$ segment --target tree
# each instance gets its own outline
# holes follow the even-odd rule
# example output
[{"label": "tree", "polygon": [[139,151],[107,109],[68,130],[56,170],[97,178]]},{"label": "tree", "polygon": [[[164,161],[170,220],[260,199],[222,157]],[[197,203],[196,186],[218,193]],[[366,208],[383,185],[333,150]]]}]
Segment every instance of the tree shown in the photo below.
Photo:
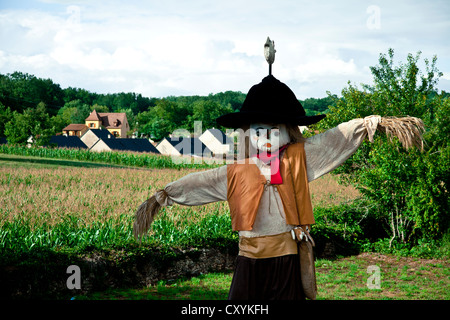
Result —
[{"label": "tree", "polygon": [[182,105],[168,99],[161,99],[156,103],[155,107],[150,108],[150,110],[137,115],[136,119],[138,123],[137,129],[139,134],[147,135],[153,139],[160,140],[177,129],[183,128],[184,122],[188,114],[188,110]]},{"label": "tree", "polygon": [[131,108],[126,108],[128,109],[120,109],[116,111],[119,113],[125,113],[130,127],[130,134],[131,136],[131,132],[135,129],[136,125],[136,118]]},{"label": "tree", "polygon": [[65,103],[66,104],[70,102],[75,100],[79,100],[82,104],[93,105],[94,103],[94,99],[96,98],[97,94],[89,92],[88,90],[77,88],[69,87],[63,90],[64,94],[64,98],[63,99]]},{"label": "tree", "polygon": [[5,128],[5,124],[9,122],[12,118],[13,116],[10,108],[9,107],[5,107],[0,101],[0,137],[3,137],[4,135]]},{"label": "tree", "polygon": [[12,118],[10,121],[5,124],[4,132],[6,137],[7,137],[8,143],[13,144],[21,144],[26,142],[28,138],[31,134],[32,126],[32,119],[26,115],[27,113],[22,114],[17,111],[13,111]]},{"label": "tree", "polygon": [[39,146],[47,143],[50,135],[54,134],[46,108],[44,103],[39,103],[36,108],[28,108],[21,113],[14,111],[12,115],[12,119],[5,124],[5,136],[7,137],[8,143],[15,144],[24,144],[30,136],[33,136]]},{"label": "tree", "polygon": [[409,53],[406,64],[394,65],[394,52],[391,48],[386,55],[380,54],[379,65],[371,68],[374,79],[374,85],[363,85],[363,91],[351,84],[342,91],[342,99],[336,99],[336,106],[331,106],[327,117],[315,127],[321,130],[333,127],[342,122],[375,114],[383,116],[414,116],[423,119],[427,128],[424,138],[426,143],[424,151],[412,150],[407,151],[401,148],[398,142],[389,142],[384,135],[377,135],[374,144],[364,142],[355,154],[342,166],[334,171],[341,174],[344,180],[356,186],[366,199],[371,200],[377,211],[376,213],[391,235],[391,243],[395,240],[414,242],[421,238],[438,238],[448,230],[449,222],[448,212],[449,206],[448,194],[449,158],[449,148],[447,140],[449,129],[449,100],[436,94],[436,85],[441,74],[436,66],[437,57],[433,58],[431,63],[425,58],[426,73],[422,73],[418,66],[420,51],[415,57]]},{"label": "tree", "polygon": [[[90,107],[91,113],[94,109],[95,110],[99,113],[106,113],[110,112],[109,108],[108,107],[104,105],[94,104],[94,105]],[[119,112],[121,111],[117,111],[115,112]]]},{"label": "tree", "polygon": [[78,104],[78,105],[75,112],[71,115],[71,123],[80,124],[84,124],[86,119],[92,111],[92,109],[89,105],[85,104]]},{"label": "tree", "polygon": [[450,208],[448,192],[450,183],[450,175],[449,171],[450,159],[450,148],[448,139],[450,132],[450,97],[441,96],[435,97],[436,105],[425,115],[429,118],[425,120],[429,125],[429,129],[425,136],[427,143],[427,151],[416,158],[413,164],[416,174],[416,180],[411,186],[406,199],[408,210],[413,217],[416,224],[416,230],[425,238],[434,238],[448,230],[449,224],[449,217],[448,213]]},{"label": "tree", "polygon": [[337,100],[337,96],[335,95],[331,95],[330,93],[330,95],[324,98],[309,98],[302,101],[300,101],[306,112],[306,115],[311,116],[313,115],[326,113],[328,112],[328,108],[330,105],[334,105],[336,100]]},{"label": "tree", "polygon": [[208,100],[211,100],[216,102],[222,106],[229,107],[234,111],[238,111],[240,110],[245,99],[246,95],[238,91],[239,92],[229,91],[225,91],[227,92],[222,92],[215,94],[211,94],[208,96]]},{"label": "tree", "polygon": [[194,121],[201,121],[202,125],[202,128],[206,129],[211,128],[217,127],[216,119],[222,115],[233,112],[233,111],[230,105],[224,106],[216,102],[204,99],[206,100],[197,100],[192,106],[193,112],[192,116],[188,117],[188,121],[187,125],[188,129],[192,132],[194,128]]},{"label": "tree", "polygon": [[47,107],[47,112],[51,115],[55,115],[64,102],[64,93],[58,84],[53,83],[52,79],[41,79],[27,73],[15,72],[14,73],[5,75],[0,75],[0,101],[6,106],[10,107],[12,111],[22,112],[25,108],[34,108],[38,103],[43,102]]}]

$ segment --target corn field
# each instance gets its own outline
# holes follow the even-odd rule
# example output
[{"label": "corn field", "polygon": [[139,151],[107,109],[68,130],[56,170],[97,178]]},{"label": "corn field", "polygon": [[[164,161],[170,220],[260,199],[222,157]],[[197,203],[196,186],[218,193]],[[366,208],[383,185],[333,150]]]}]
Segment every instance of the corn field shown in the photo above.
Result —
[{"label": "corn field", "polygon": [[[51,250],[70,250],[76,252],[81,251],[88,247],[102,248],[133,244],[138,244],[131,233],[135,210],[145,200],[168,183],[200,169],[155,169],[63,167],[51,166],[46,168],[36,167],[20,167],[14,166],[0,166],[0,250],[8,253],[28,252],[34,248],[47,248]],[[228,206],[225,201],[197,207],[174,206],[163,208],[153,224],[152,229],[143,241],[161,243],[173,246],[184,245],[204,246],[215,241],[237,241],[237,234],[232,232]],[[336,203],[353,195],[348,192],[336,193],[336,181],[329,179],[311,186],[314,204]],[[70,155],[70,150],[32,149],[24,148],[19,150],[34,152],[54,152]],[[73,154],[83,155],[84,151],[77,151]]]},{"label": "corn field", "polygon": [[72,160],[98,162],[124,166],[152,168],[173,168],[177,169],[186,168],[208,168],[212,165],[205,163],[192,163],[193,159],[188,158],[182,163],[174,163],[170,156],[159,155],[151,153],[123,152],[115,151],[92,152],[88,150],[78,149],[56,148],[34,147],[29,147],[18,145],[0,145],[0,153],[24,156],[30,156],[46,158]]},{"label": "corn field", "polygon": [[[135,211],[141,202],[168,183],[196,170],[192,169],[177,170],[171,169],[157,169],[149,170],[110,168],[24,168],[0,167],[0,250],[11,253],[26,252],[34,248],[48,248],[52,250],[71,250],[78,251],[88,247],[102,248],[135,243],[132,233],[132,227]],[[205,227],[213,232],[212,237],[234,237],[229,227],[230,223],[227,205],[223,202],[200,207],[182,207],[177,205],[162,210],[160,217],[155,221],[153,229],[144,241],[157,241],[169,244],[189,243],[204,236]]]}]

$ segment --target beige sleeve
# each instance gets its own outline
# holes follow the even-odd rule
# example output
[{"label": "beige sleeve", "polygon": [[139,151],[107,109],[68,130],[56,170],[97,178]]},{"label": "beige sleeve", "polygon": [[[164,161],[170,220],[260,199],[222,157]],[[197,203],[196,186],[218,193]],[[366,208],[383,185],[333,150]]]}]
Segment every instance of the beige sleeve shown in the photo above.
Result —
[{"label": "beige sleeve", "polygon": [[161,206],[167,206],[176,203],[189,206],[201,205],[218,201],[227,201],[227,170],[226,166],[213,169],[189,174],[182,178],[166,185],[164,191],[158,191],[156,194],[156,199]]},{"label": "beige sleeve", "polygon": [[306,139],[305,146],[307,173],[308,179],[310,182],[331,171],[345,162],[358,148],[367,135],[370,141],[373,142],[373,136],[381,119],[381,116],[371,116],[363,119],[356,119],[340,124],[336,127],[329,130],[321,134],[316,135]]}]

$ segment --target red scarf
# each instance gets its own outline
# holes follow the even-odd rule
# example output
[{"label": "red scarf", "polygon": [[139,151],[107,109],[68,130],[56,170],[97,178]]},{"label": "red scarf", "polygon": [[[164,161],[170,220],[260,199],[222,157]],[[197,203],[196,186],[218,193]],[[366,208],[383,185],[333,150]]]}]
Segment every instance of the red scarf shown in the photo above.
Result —
[{"label": "red scarf", "polygon": [[283,183],[281,175],[279,168],[280,163],[279,156],[283,150],[287,148],[288,145],[284,145],[278,150],[279,151],[274,153],[268,152],[264,152],[258,153],[257,152],[256,157],[262,161],[267,165],[269,165],[270,163],[271,169],[271,184],[281,184]]}]

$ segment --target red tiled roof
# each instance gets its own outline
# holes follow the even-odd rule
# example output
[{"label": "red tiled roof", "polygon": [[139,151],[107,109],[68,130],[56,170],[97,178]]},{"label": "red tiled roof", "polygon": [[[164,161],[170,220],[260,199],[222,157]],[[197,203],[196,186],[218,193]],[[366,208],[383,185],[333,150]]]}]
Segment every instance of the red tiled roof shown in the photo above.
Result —
[{"label": "red tiled roof", "polygon": [[126,113],[99,113],[95,110],[93,110],[89,116],[84,120],[87,121],[101,121],[101,125],[105,127],[106,128],[121,128],[122,124],[126,121]]},{"label": "red tiled roof", "polygon": [[63,129],[63,131],[79,131],[83,130],[88,127],[84,124],[69,124],[68,126]]},{"label": "red tiled roof", "polygon": [[99,115],[95,109],[91,112],[91,114],[84,120],[87,121],[101,121],[101,119]]},{"label": "red tiled roof", "polygon": [[122,125],[125,121],[126,117],[126,113],[98,113],[101,118],[103,126],[107,128],[121,128]]}]

